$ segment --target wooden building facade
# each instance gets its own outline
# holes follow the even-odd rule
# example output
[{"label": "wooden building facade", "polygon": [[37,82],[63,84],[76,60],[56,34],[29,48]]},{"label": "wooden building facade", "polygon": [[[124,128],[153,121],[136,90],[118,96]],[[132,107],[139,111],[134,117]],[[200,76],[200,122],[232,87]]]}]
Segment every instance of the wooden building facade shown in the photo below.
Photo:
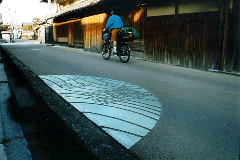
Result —
[{"label": "wooden building facade", "polygon": [[53,31],[54,33],[54,39],[55,43],[71,46],[84,48],[86,50],[97,52],[101,52],[101,46],[103,42],[102,39],[102,31],[104,28],[103,24],[106,23],[107,18],[107,14],[102,14],[94,15],[75,20],[71,20],[67,22],[59,23],[54,23]]},{"label": "wooden building facade", "polygon": [[[191,1],[187,0],[159,1],[150,2],[141,0],[130,4],[123,0],[124,3],[117,3],[122,12],[119,16],[123,19],[124,27],[133,27],[139,32],[141,36],[138,40],[131,42],[132,56],[140,59],[161,62],[168,64],[203,70],[223,70],[239,72],[239,43],[239,34],[235,34],[235,36],[229,37],[231,35],[231,28],[235,26],[239,26],[239,21],[236,20],[236,15],[239,15],[239,2],[236,0],[225,0]],[[83,48],[90,51],[100,52],[103,43],[102,36],[102,31],[105,27],[107,20],[110,15],[107,9],[102,9],[108,6],[116,5],[116,0],[108,1],[103,1],[77,11],[73,11],[66,14],[60,14],[54,17],[53,34],[54,41],[59,44]],[[239,30],[235,27],[235,33]]]}]

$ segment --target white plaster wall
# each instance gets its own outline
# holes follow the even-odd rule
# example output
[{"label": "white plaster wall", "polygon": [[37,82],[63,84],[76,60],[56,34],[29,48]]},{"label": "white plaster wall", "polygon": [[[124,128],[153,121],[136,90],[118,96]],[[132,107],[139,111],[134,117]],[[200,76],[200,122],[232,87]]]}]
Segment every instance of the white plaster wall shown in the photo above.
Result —
[{"label": "white plaster wall", "polygon": [[10,34],[2,34],[2,39],[5,39],[6,41],[6,43],[10,43]]},{"label": "white plaster wall", "polygon": [[[190,13],[206,12],[211,11],[218,11],[219,9],[216,3],[217,2],[208,2],[204,1],[206,2],[191,2],[179,4],[179,14]],[[174,3],[166,6],[150,7],[147,8],[147,16],[149,17],[156,16],[173,15],[175,14],[175,5]]]},{"label": "white plaster wall", "polygon": [[148,17],[157,16],[172,15],[176,14],[175,13],[175,6],[173,3],[172,5],[159,7],[151,7],[147,8],[147,15]]},{"label": "white plaster wall", "polygon": [[45,26],[41,26],[41,30],[40,28],[41,32],[41,36],[42,40],[41,43],[44,44],[45,44],[45,29],[46,27]]},{"label": "white plaster wall", "polygon": [[191,2],[193,3],[184,4],[180,4],[179,7],[179,14],[188,13],[192,13],[205,12],[214,11],[218,11],[219,9],[216,3],[217,2]]}]

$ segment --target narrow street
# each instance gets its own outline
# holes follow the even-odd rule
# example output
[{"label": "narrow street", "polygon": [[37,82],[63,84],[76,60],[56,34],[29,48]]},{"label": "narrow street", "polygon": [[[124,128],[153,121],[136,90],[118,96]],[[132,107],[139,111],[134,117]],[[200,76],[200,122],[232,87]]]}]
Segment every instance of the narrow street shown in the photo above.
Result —
[{"label": "narrow street", "polygon": [[123,82],[129,85],[138,86],[155,96],[161,105],[155,126],[143,137],[133,145],[129,146],[131,151],[142,159],[239,159],[239,148],[240,100],[240,82],[238,76],[209,72],[150,62],[132,59],[126,64],[122,63],[119,58],[113,56],[107,61],[103,59],[100,53],[86,52],[81,49],[53,46],[42,45],[12,45],[6,46],[15,56],[40,77],[53,75],[58,76],[74,76],[95,77],[114,80],[119,84]]}]

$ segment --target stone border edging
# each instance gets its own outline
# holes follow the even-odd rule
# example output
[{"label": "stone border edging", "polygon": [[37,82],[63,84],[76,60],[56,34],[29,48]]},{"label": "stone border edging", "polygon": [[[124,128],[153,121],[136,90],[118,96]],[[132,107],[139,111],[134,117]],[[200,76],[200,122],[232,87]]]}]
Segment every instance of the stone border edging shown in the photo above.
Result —
[{"label": "stone border edging", "polygon": [[68,131],[80,145],[84,145],[86,147],[90,154],[92,154],[94,159],[114,159],[112,160],[121,159],[139,159],[135,155],[131,153],[122,145],[114,139],[94,123],[87,118],[87,117],[77,110],[66,101],[59,95],[49,87],[34,73],[13,55],[8,49],[3,46],[0,46],[0,49],[4,49],[3,53],[5,57],[9,58],[14,64],[21,72],[24,76],[34,91],[40,98],[53,112],[57,114],[64,123],[68,129]]}]

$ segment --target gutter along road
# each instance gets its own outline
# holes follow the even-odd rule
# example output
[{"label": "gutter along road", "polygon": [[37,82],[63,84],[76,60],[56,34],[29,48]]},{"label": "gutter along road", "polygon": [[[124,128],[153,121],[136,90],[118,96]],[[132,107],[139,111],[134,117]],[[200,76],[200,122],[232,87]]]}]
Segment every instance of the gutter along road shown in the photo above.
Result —
[{"label": "gutter along road", "polygon": [[[148,100],[155,104],[149,104],[148,108],[152,106],[158,108],[146,116],[156,121],[156,124],[149,121],[145,125],[140,121],[146,121],[136,118],[137,122],[131,122],[149,131],[145,132],[124,131],[134,133],[133,135],[140,138],[135,141],[129,142],[129,139],[120,138],[122,144],[126,146],[132,152],[142,159],[238,159],[239,153],[239,140],[238,142],[240,105],[239,104],[239,92],[240,86],[239,81],[239,77],[223,74],[214,73],[149,62],[131,59],[127,64],[122,63],[119,58],[113,56],[107,61],[102,58],[100,53],[86,52],[82,50],[55,46],[35,45],[10,45],[5,47],[36,74],[42,78],[46,83],[52,87],[57,86],[65,86],[59,83],[67,83],[76,89],[76,75],[78,80],[84,80],[77,83],[90,87],[85,90],[87,92],[92,89],[87,83],[95,84],[96,89],[104,80],[104,84],[113,84],[113,88],[116,86],[124,86],[121,91],[112,89],[112,92],[116,91],[118,96],[122,95],[126,97],[113,98],[111,104],[109,104],[108,98],[105,94],[108,105],[103,105],[117,109],[124,107],[127,104],[120,104],[121,99],[127,98],[135,98],[133,102],[146,104]],[[87,97],[81,99],[80,112],[93,113],[96,108],[97,103],[93,106],[89,107],[90,102],[82,103],[83,100],[90,99]],[[102,119],[98,120],[90,114],[88,119],[95,120],[97,124],[104,123]],[[111,127],[106,127],[106,132],[116,136],[121,135],[114,132],[110,132]],[[65,96],[66,100],[73,102],[74,98],[79,98],[80,93],[78,97],[70,96]],[[133,115],[126,113],[124,122],[130,122],[127,118]],[[111,113],[115,112],[116,116],[120,116],[126,112],[116,114],[117,110],[111,111],[107,110]],[[130,107],[134,107],[136,103],[129,103]],[[141,98],[149,95],[149,99]],[[120,99],[119,103],[115,103],[116,99]],[[62,91],[58,89],[58,92],[61,96]],[[104,100],[104,94],[100,95]],[[80,96],[85,97],[87,93]],[[160,101],[157,103],[155,97]],[[146,115],[146,113],[141,113],[141,115]],[[98,116],[103,114],[96,113]],[[134,87],[139,90],[133,90]],[[101,93],[107,93],[106,90]],[[147,126],[151,122],[151,126]],[[121,119],[118,117],[114,119]]]}]

